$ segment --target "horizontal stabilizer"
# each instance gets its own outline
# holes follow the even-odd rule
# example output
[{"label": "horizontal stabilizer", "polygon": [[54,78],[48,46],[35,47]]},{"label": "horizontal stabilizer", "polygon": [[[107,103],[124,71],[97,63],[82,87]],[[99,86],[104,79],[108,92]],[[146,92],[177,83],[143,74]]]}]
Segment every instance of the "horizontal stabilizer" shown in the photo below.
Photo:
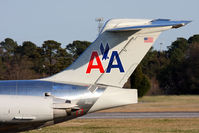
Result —
[{"label": "horizontal stabilizer", "polygon": [[119,87],[107,87],[107,88],[100,98],[99,98],[89,111],[89,113],[100,110],[105,109],[117,107],[126,105],[133,104],[137,103],[138,101],[137,89],[117,88]]},{"label": "horizontal stabilizer", "polygon": [[120,27],[115,28],[106,30],[110,32],[126,31],[135,31],[139,30],[138,31],[142,29],[149,28],[161,27],[172,26],[172,28],[178,28],[187,24],[191,22],[192,21],[172,21],[168,19],[157,19],[150,21],[149,24],[139,25],[134,26]]}]

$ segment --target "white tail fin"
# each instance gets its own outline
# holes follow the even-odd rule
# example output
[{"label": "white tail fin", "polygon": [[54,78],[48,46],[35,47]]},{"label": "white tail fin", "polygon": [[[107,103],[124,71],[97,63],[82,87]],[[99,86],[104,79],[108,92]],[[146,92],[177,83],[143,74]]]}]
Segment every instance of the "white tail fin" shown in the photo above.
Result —
[{"label": "white tail fin", "polygon": [[51,77],[44,79],[45,80],[74,83],[85,84],[100,84],[113,86],[122,87],[140,62],[151,47],[162,31],[167,30],[173,28],[178,28],[190,22],[188,21],[172,21],[163,19],[153,20],[146,20],[124,19],[112,19],[107,22],[104,27],[102,31],[98,37],[91,45],[73,64],[63,71]]}]

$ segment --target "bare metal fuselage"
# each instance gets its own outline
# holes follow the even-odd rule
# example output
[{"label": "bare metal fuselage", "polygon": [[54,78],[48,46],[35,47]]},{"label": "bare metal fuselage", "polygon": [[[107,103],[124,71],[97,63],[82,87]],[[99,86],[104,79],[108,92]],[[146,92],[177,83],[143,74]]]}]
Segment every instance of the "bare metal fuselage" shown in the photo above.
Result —
[{"label": "bare metal fuselage", "polygon": [[98,88],[94,93],[90,92],[88,89],[89,86],[81,86],[59,83],[43,81],[30,80],[18,81],[1,81],[0,84],[0,132],[11,131],[20,131],[37,128],[44,126],[53,124],[72,119],[86,114],[96,101],[103,92],[105,88],[103,87]]}]

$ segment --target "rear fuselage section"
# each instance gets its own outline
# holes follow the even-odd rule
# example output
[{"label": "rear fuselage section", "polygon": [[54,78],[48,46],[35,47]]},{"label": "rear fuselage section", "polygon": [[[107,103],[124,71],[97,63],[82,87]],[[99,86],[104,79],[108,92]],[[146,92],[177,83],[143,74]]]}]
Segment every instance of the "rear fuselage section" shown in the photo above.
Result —
[{"label": "rear fuselage section", "polygon": [[[53,82],[48,81],[32,80],[15,80],[11,81],[0,81],[0,131],[12,131],[12,126],[14,131],[21,131],[37,127],[40,127],[57,123],[72,119],[86,114],[96,101],[106,88],[100,87],[93,93],[88,90],[89,85],[84,85],[84,86]],[[25,124],[27,126],[21,126]],[[7,126],[9,128],[4,128]]]}]

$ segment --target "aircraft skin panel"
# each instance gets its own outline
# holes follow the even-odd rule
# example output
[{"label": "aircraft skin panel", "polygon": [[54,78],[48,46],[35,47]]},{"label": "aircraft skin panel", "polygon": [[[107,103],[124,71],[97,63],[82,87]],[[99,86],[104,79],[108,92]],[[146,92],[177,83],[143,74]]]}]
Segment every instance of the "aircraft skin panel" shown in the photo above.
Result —
[{"label": "aircraft skin panel", "polygon": [[125,83],[151,47],[161,32],[174,28],[178,28],[189,23],[191,21],[174,21],[166,19],[157,19],[153,20],[147,19],[112,19],[106,22],[98,37],[83,53],[73,64],[61,72],[50,77],[33,80],[22,80],[0,81],[0,132],[16,132],[39,128],[76,118],[83,115],[100,110],[137,103],[137,89],[126,89],[122,88]]},{"label": "aircraft skin panel", "polygon": [[[28,96],[10,95],[0,95],[0,122],[4,122],[4,123],[8,122],[17,123],[22,121],[25,122],[33,122],[46,121],[53,120],[53,115],[52,104],[53,102],[51,98]],[[12,103],[12,105],[9,104]]]}]

